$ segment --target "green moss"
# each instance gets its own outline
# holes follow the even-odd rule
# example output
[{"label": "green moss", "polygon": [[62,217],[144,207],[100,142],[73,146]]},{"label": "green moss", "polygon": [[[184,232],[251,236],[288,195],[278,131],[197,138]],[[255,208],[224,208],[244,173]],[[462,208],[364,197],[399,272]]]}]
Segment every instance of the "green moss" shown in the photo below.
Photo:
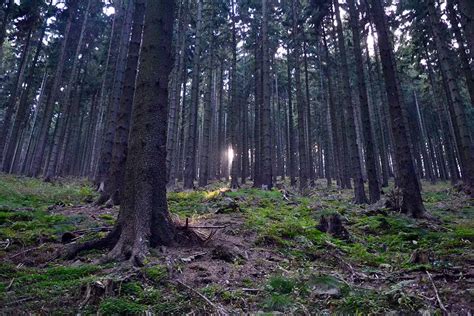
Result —
[{"label": "green moss", "polygon": [[287,295],[277,294],[270,294],[264,301],[263,305],[266,310],[269,311],[278,311],[283,312],[293,304],[293,299]]},{"label": "green moss", "polygon": [[274,276],[270,278],[270,279],[267,286],[267,290],[273,293],[285,294],[289,294],[292,292],[296,285],[295,280],[281,276]]},{"label": "green moss", "polygon": [[152,280],[153,281],[158,283],[164,280],[168,275],[167,270],[165,266],[157,265],[155,265],[155,266],[143,268],[142,271],[146,277]]},{"label": "green moss", "polygon": [[99,312],[103,315],[130,315],[143,313],[146,309],[146,306],[139,304],[123,298],[107,298],[101,302],[99,308]]}]

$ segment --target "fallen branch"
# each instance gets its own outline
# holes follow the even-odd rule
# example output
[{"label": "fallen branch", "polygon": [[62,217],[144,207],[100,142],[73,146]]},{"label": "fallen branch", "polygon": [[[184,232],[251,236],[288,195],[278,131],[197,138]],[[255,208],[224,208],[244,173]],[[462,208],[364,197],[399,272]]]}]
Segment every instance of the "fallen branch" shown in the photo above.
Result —
[{"label": "fallen branch", "polygon": [[41,248],[46,244],[41,244],[41,245],[36,247],[30,248],[15,254],[8,258],[10,259],[10,260],[20,255],[25,254],[31,251],[40,249]]},{"label": "fallen branch", "polygon": [[191,292],[198,296],[202,299],[210,306],[216,311],[217,315],[229,315],[229,313],[221,306],[210,301],[207,297],[191,287],[182,282],[178,280],[175,282],[177,283]]},{"label": "fallen branch", "polygon": [[435,293],[436,298],[440,307],[443,311],[445,314],[449,314],[448,311],[441,300],[441,299],[438,292],[437,288],[432,278],[430,273],[427,270],[426,273],[431,282],[433,289]]}]

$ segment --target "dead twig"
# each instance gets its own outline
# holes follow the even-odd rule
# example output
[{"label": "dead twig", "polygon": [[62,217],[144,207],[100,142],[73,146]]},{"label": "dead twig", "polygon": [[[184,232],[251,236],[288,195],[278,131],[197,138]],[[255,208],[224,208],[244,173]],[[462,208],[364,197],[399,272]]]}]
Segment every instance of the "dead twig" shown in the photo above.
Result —
[{"label": "dead twig", "polygon": [[180,285],[188,290],[202,299],[210,306],[216,311],[217,315],[229,315],[229,313],[221,306],[210,301],[207,297],[191,287],[182,282],[178,280],[176,282]]},{"label": "dead twig", "polygon": [[9,284],[5,289],[7,291],[9,291],[12,286],[15,279],[16,278],[12,278],[12,279]]},{"label": "dead twig", "polygon": [[448,311],[441,300],[440,296],[439,295],[438,290],[432,278],[430,273],[427,270],[426,273],[427,274],[429,279],[431,282],[433,289],[435,293],[436,298],[441,309],[443,310],[444,314],[448,314]]}]

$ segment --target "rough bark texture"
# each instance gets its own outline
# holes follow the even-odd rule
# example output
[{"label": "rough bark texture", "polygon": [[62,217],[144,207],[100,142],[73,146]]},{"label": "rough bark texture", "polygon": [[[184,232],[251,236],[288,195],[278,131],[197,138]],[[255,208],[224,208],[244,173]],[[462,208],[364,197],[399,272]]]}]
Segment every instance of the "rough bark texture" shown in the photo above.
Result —
[{"label": "rough bark texture", "polygon": [[350,86],[349,75],[349,71],[343,32],[339,9],[339,0],[334,0],[335,13],[337,24],[336,28],[338,40],[339,52],[341,59],[341,75],[343,99],[346,107],[345,112],[345,120],[347,124],[347,135],[348,147],[351,158],[352,177],[354,182],[354,202],[358,204],[367,203],[367,198],[365,193],[361,165],[361,159],[358,148],[357,142],[354,105],[352,98],[352,94]]},{"label": "rough bark texture", "polygon": [[271,139],[271,127],[270,120],[271,116],[270,95],[270,63],[268,37],[268,15],[267,0],[262,0],[262,13],[263,17],[262,26],[262,92],[263,100],[261,110],[261,132],[262,142],[261,155],[262,159],[261,164],[261,184],[263,188],[270,189],[273,187],[273,183]]},{"label": "rough bark texture", "polygon": [[305,98],[302,90],[300,64],[300,58],[301,46],[299,37],[300,35],[298,23],[299,0],[293,0],[292,5],[292,35],[294,43],[293,58],[295,65],[295,82],[296,90],[298,131],[298,143],[299,165],[299,187],[302,192],[308,187],[308,157],[307,146],[305,131],[305,118],[307,114]]},{"label": "rough bark texture", "polygon": [[399,177],[399,185],[402,195],[402,199],[401,210],[406,213],[414,217],[422,217],[425,213],[419,186],[410,152],[409,144],[406,142],[407,136],[406,128],[403,117],[403,112],[400,101],[400,94],[396,80],[396,67],[394,64],[393,51],[386,23],[386,18],[383,6],[381,0],[370,0],[372,13],[377,31],[380,54],[384,79],[388,102],[395,149],[395,157],[397,161]]},{"label": "rough bark texture", "polygon": [[135,81],[137,74],[138,63],[141,43],[146,4],[146,0],[135,0],[135,4],[132,29],[125,72],[125,78],[128,78],[124,82],[117,115],[117,124],[115,132],[110,170],[110,174],[106,181],[105,189],[102,194],[107,196],[102,197],[105,201],[110,197],[113,204],[120,204],[120,196],[122,192],[125,174],[125,164],[127,159],[128,141],[130,126],[130,122],[135,90]]},{"label": "rough bark texture", "polygon": [[375,147],[373,141],[372,128],[369,109],[368,98],[363,65],[359,23],[359,15],[355,4],[355,0],[348,0],[350,15],[350,21],[352,32],[354,54],[356,67],[359,101],[362,120],[363,137],[365,144],[366,155],[365,162],[369,186],[369,194],[370,202],[373,203],[377,202],[380,198],[380,192],[379,183],[376,170],[376,162]]},{"label": "rough bark texture", "polygon": [[428,8],[429,16],[437,50],[439,55],[439,60],[441,71],[450,94],[451,100],[449,104],[452,115],[453,124],[458,135],[457,140],[463,175],[462,179],[472,192],[474,187],[474,151],[468,125],[466,120],[467,116],[458,85],[451,68],[451,63],[450,52],[443,40],[441,22],[433,0],[428,0]]},{"label": "rough bark texture", "polygon": [[66,50],[74,14],[73,13],[77,7],[77,0],[70,2],[70,13],[68,16],[64,33],[64,37],[61,44],[60,54],[58,59],[56,68],[53,79],[53,83],[47,98],[39,131],[38,140],[35,153],[32,162],[32,166],[29,173],[30,176],[38,176],[41,171],[41,167],[45,151],[47,140],[47,138],[50,127],[55,105],[59,90],[59,86],[62,80],[64,65],[66,54]]},{"label": "rough bark texture", "polygon": [[186,150],[184,174],[184,189],[192,189],[194,186],[194,181],[196,173],[196,154],[198,141],[197,128],[197,122],[199,98],[200,66],[200,55],[201,47],[200,47],[202,23],[202,0],[197,0],[197,22],[195,34],[195,44],[193,62],[191,96],[191,100],[187,117],[186,142],[185,143]]},{"label": "rough bark texture", "polygon": [[144,25],[142,50],[140,56],[139,68],[132,117],[128,155],[126,166],[125,184],[120,211],[116,226],[112,232],[105,238],[74,249],[73,254],[78,250],[94,247],[114,247],[108,255],[109,259],[127,260],[136,265],[142,265],[144,257],[147,253],[150,246],[172,244],[175,234],[175,228],[170,217],[167,207],[166,194],[166,136],[168,113],[168,81],[172,65],[172,35],[174,0],[163,0],[161,1],[147,1],[147,11]]}]

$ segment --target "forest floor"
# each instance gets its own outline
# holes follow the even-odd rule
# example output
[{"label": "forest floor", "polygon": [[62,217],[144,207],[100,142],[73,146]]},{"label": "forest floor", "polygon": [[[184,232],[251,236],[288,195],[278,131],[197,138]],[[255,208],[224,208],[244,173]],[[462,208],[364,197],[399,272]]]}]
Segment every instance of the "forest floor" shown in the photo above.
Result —
[{"label": "forest floor", "polygon": [[[103,236],[114,223],[119,208],[99,208],[90,204],[96,196],[92,188],[85,182],[65,179],[52,184],[33,179],[0,175],[0,313],[71,314],[89,314],[98,312],[103,315],[152,313],[159,314],[209,313],[222,314],[281,312],[288,314],[383,314],[391,312],[430,314],[448,312],[466,315],[474,311],[474,302],[474,200],[453,190],[446,182],[434,185],[423,183],[426,209],[440,221],[414,220],[385,209],[382,203],[371,206],[357,206],[350,203],[352,191],[326,188],[322,181],[305,197],[288,190],[264,191],[248,188],[231,191],[222,183],[211,184],[206,190],[168,193],[170,210],[184,222],[189,217],[189,225],[210,236],[209,240],[201,246],[153,249],[144,268],[130,268],[118,263],[97,264],[104,251],[89,251],[69,262],[60,257],[69,243],[80,242]],[[332,236],[317,229],[320,218],[338,213],[347,232],[343,237]]]}]

